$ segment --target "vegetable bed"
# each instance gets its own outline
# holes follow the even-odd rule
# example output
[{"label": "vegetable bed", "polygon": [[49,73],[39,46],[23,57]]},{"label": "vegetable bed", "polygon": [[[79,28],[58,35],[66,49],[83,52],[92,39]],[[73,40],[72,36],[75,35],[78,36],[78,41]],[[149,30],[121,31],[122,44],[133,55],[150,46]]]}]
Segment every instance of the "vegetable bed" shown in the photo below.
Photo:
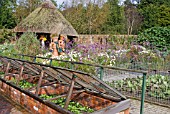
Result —
[{"label": "vegetable bed", "polygon": [[[77,102],[71,101],[68,106],[68,110],[76,114],[89,113],[95,112],[94,111],[94,110],[90,108],[83,106],[79,103]],[[60,107],[64,107],[65,102],[66,98],[59,98],[56,100],[50,100],[57,105],[62,106]],[[44,95],[40,95],[40,99],[41,98],[45,100],[47,100],[55,97],[58,95],[50,95],[42,94]]]},{"label": "vegetable bed", "polygon": [[[146,93],[148,96],[157,98],[161,98],[165,100],[170,100],[170,76],[156,75],[149,75],[151,76],[147,76],[146,83]],[[134,78],[121,80],[110,82],[112,83],[107,82],[109,85],[115,88],[120,91],[125,91],[131,93],[140,93],[142,89],[142,77],[137,77],[139,78]]]}]

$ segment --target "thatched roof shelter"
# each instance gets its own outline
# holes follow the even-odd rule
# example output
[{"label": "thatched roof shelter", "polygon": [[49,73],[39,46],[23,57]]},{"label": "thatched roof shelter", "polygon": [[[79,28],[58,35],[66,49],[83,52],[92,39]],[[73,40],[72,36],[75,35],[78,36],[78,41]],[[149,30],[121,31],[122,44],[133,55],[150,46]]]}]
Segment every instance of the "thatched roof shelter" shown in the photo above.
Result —
[{"label": "thatched roof shelter", "polygon": [[14,28],[14,31],[17,32],[28,32],[45,33],[53,33],[69,35],[77,35],[77,33],[75,29],[72,26],[64,17],[56,8],[54,4],[50,1],[52,0],[47,0],[49,1],[44,2],[41,6],[36,9],[30,14]]}]

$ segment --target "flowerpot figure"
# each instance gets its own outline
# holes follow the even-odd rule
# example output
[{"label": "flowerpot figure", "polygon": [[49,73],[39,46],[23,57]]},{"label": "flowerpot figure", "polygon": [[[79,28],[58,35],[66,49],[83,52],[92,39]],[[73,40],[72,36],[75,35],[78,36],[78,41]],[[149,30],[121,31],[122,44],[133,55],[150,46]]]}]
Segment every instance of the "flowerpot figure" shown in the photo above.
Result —
[{"label": "flowerpot figure", "polygon": [[50,47],[50,52],[52,52],[52,58],[56,57],[57,55],[58,57],[58,37],[54,36],[56,35],[51,35],[51,38],[52,40],[49,47]]},{"label": "flowerpot figure", "polygon": [[63,35],[60,35],[58,41],[58,51],[59,55],[64,55],[65,53],[65,43],[66,43],[65,39]]},{"label": "flowerpot figure", "polygon": [[40,36],[41,45],[41,49],[44,50],[45,48],[45,41],[47,40],[45,36],[43,35]]}]

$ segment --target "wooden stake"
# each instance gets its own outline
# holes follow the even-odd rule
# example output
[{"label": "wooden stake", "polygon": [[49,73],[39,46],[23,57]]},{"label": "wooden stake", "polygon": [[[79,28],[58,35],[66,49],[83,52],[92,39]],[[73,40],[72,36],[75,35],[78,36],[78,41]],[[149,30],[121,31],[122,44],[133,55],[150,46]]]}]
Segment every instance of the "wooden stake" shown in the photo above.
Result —
[{"label": "wooden stake", "polygon": [[22,64],[21,69],[19,75],[19,77],[17,81],[17,86],[18,84],[19,83],[23,73],[24,67]]},{"label": "wooden stake", "polygon": [[38,96],[38,95],[40,88],[43,76],[44,76],[44,70],[41,71],[41,76],[38,82],[38,85],[37,86],[35,95]]},{"label": "wooden stake", "polygon": [[67,109],[69,104],[70,100],[72,94],[75,81],[76,80],[76,76],[73,74],[72,78],[71,85],[68,92],[65,104],[64,109]]},{"label": "wooden stake", "polygon": [[5,73],[4,80],[5,78],[5,77],[8,73],[9,72],[10,62],[8,62]]}]

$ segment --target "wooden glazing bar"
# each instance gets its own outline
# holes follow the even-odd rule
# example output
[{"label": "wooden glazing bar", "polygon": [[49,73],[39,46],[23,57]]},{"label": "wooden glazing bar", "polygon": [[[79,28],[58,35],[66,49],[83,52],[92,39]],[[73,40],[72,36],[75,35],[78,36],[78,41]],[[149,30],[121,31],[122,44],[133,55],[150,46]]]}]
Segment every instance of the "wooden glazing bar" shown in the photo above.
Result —
[{"label": "wooden glazing bar", "polygon": [[[76,83],[77,83],[85,88],[96,90],[95,88],[90,85],[85,83],[80,80],[76,79]],[[70,79],[72,79],[72,75],[71,77],[72,74],[66,71],[65,72],[61,70],[57,70],[56,68],[56,70],[65,76]]]},{"label": "wooden glazing bar", "polygon": [[52,82],[48,82],[44,84],[41,85],[41,87],[46,86],[50,86],[50,85],[58,83],[58,81],[54,81]]}]

